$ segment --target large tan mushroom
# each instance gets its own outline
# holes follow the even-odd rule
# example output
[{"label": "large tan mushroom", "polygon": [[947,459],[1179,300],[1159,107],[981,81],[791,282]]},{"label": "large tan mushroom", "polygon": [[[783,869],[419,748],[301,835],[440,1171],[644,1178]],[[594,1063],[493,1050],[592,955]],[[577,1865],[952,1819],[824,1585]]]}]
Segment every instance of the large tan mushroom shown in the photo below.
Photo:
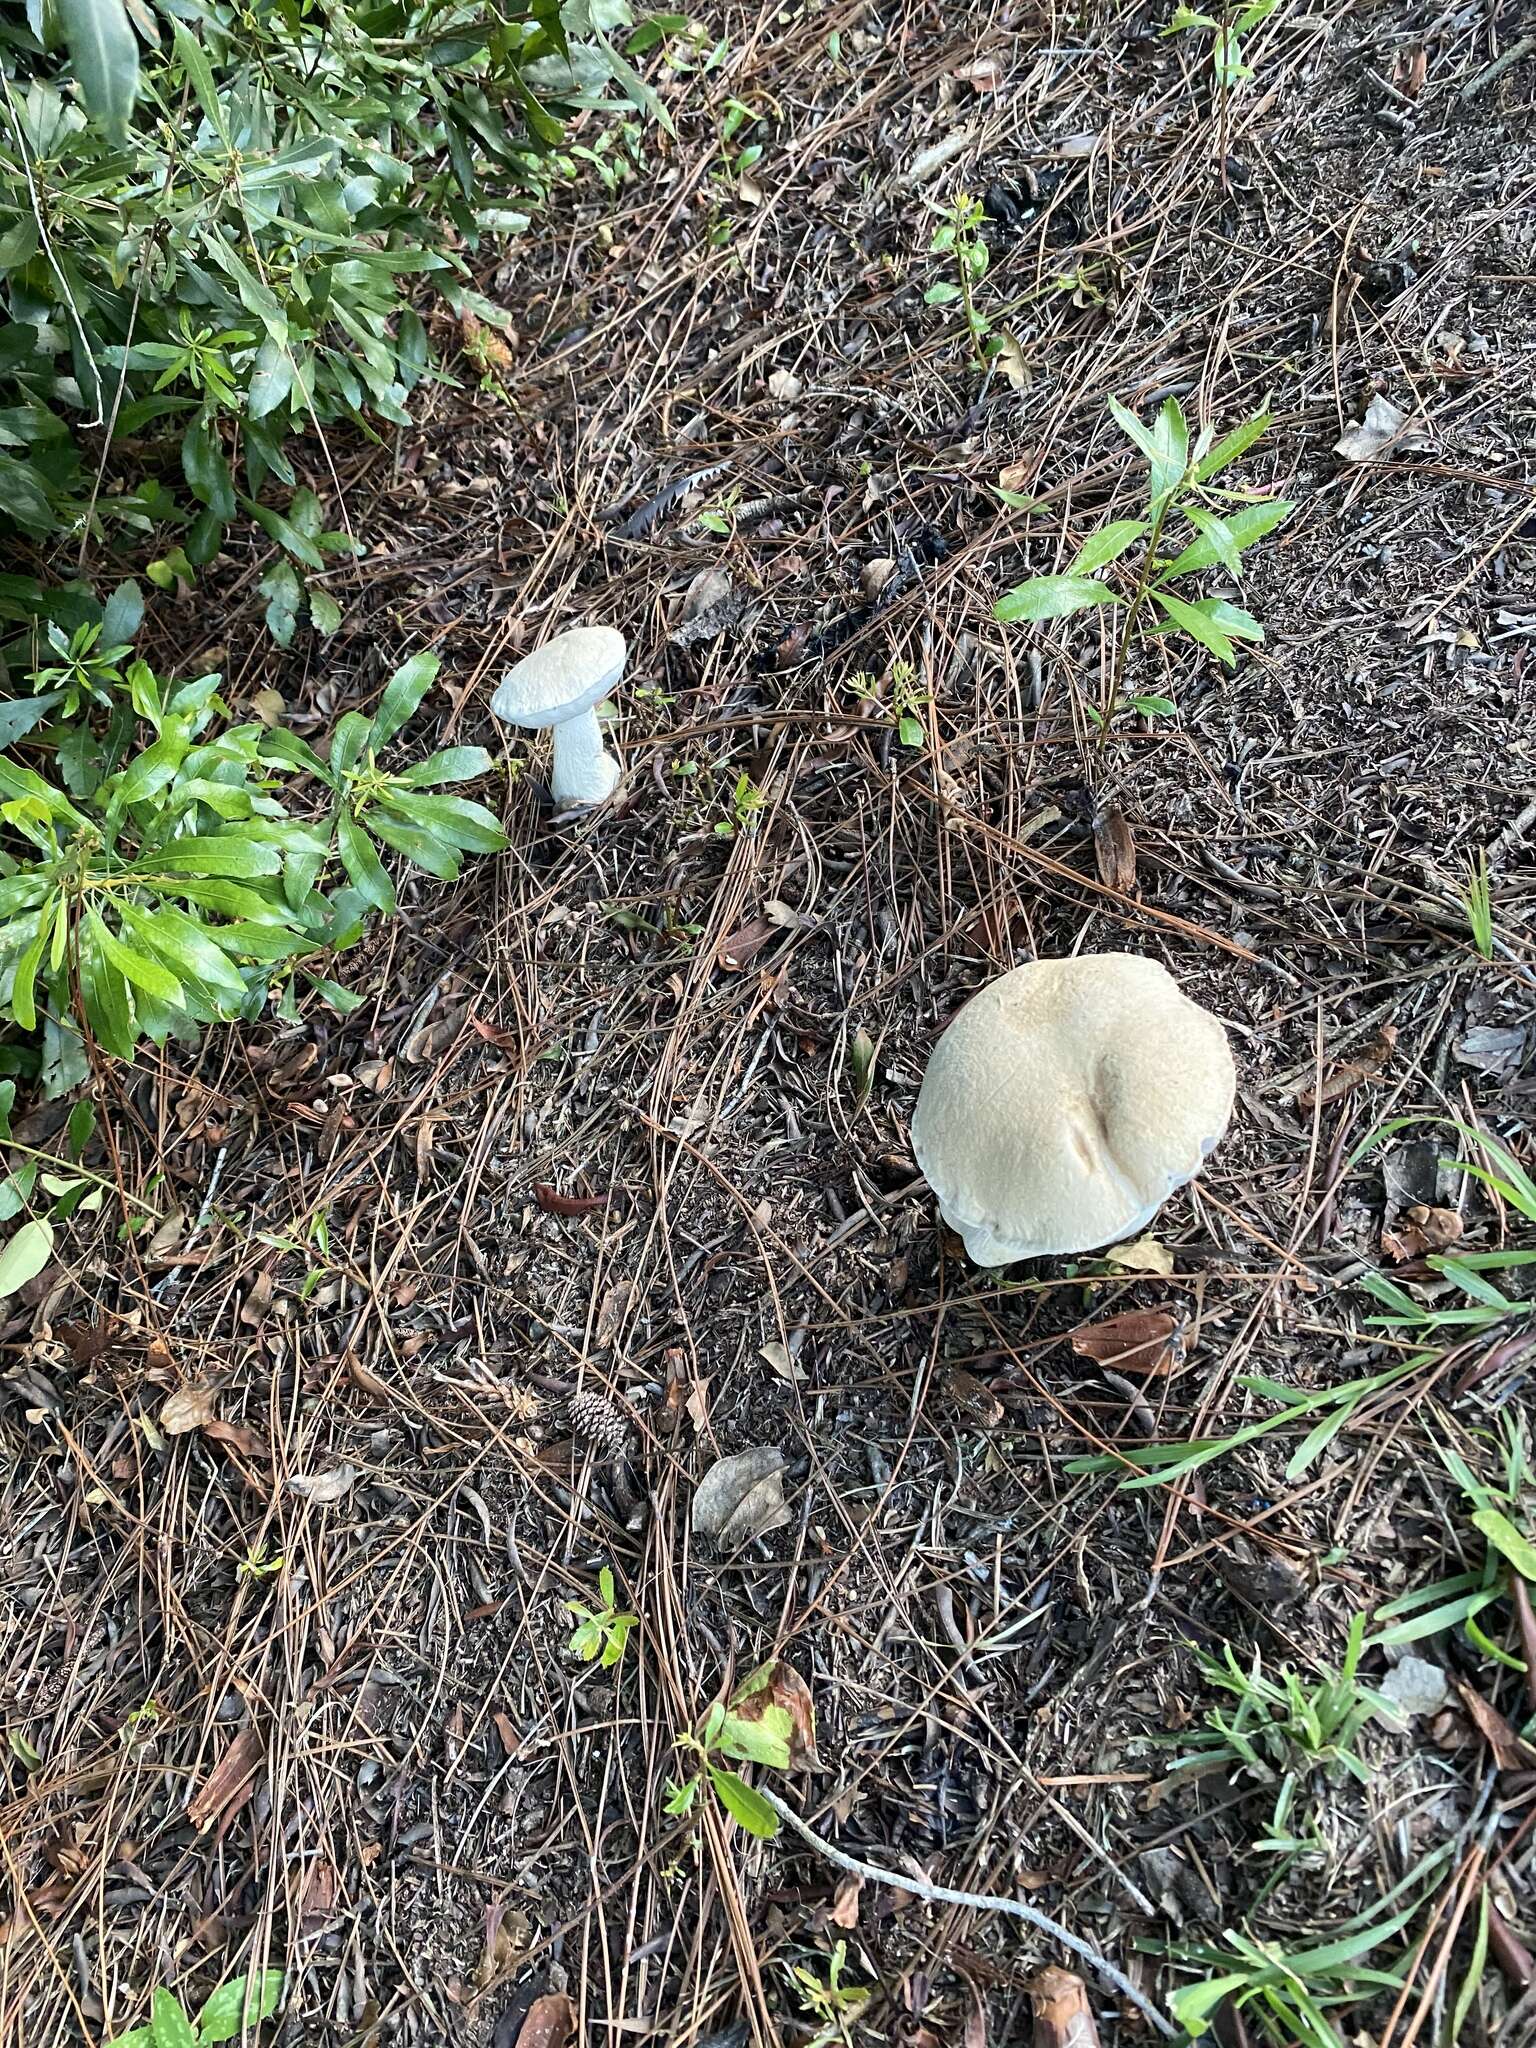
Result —
[{"label": "large tan mushroom", "polygon": [[1089,1250],[1132,1236],[1146,1225],[1171,1193],[1194,1177],[1225,1131],[1234,1100],[1235,1072],[1225,1030],[1216,1018],[1187,998],[1160,963],[1126,954],[1105,954],[1035,962],[1003,975],[971,999],[940,1038],[927,1067],[910,1129],[916,1160],[937,1197],[941,1214],[980,1267]]}]

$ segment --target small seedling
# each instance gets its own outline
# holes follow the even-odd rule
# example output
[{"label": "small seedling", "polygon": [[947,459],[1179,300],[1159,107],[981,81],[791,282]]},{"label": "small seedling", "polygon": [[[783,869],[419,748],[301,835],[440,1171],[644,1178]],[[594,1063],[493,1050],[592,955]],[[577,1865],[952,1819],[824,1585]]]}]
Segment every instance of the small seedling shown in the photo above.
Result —
[{"label": "small seedling", "polygon": [[1191,2040],[1205,2036],[1223,2005],[1252,2018],[1262,2039],[1281,2048],[1345,2048],[1345,2040],[1328,2016],[1329,2011],[1382,1991],[1395,1991],[1401,1986],[1405,1964],[1386,1970],[1361,1961],[1406,1926],[1416,1909],[1415,1905],[1364,1926],[1352,1925],[1337,1937],[1309,1949],[1289,1951],[1231,1928],[1224,1935],[1225,1947],[1180,1944],[1167,1951],[1173,1959],[1221,1973],[1175,1992],[1169,2010]]},{"label": "small seedling", "polygon": [[150,2022],[113,2038],[107,2048],[201,2048],[239,2038],[253,2040],[256,2028],[276,2011],[283,1990],[283,1971],[272,1970],[223,1982],[208,1998],[193,2021],[175,1994],[161,1986],[152,1993]]},{"label": "small seedling", "polygon": [[1468,873],[1462,896],[1463,909],[1476,951],[1483,960],[1492,961],[1494,953],[1494,936],[1491,883],[1487,848],[1481,848],[1468,861]]},{"label": "small seedling", "polygon": [[755,830],[759,813],[764,803],[764,793],[748,774],[741,772],[736,778],[730,800],[730,817],[717,821],[714,827],[715,834],[724,839],[733,839],[740,833],[749,833]]},{"label": "small seedling", "polygon": [[284,1553],[270,1552],[266,1543],[262,1542],[248,1549],[246,1555],[236,1566],[237,1578],[254,1582],[275,1576],[283,1570],[286,1561]]},{"label": "small seedling", "polygon": [[1242,83],[1252,78],[1253,70],[1243,62],[1241,39],[1270,15],[1278,4],[1278,0],[1248,0],[1240,7],[1215,16],[1195,10],[1181,0],[1172,19],[1161,33],[1164,37],[1185,31],[1200,30],[1210,31],[1213,74],[1222,102]]},{"label": "small seedling", "polygon": [[575,1602],[565,1603],[576,1624],[567,1645],[568,1651],[584,1662],[598,1662],[603,1669],[615,1667],[622,1660],[630,1633],[638,1624],[638,1615],[618,1610],[615,1579],[611,1568],[604,1566],[599,1573],[600,1608],[592,1609]]},{"label": "small seedling", "polygon": [[1358,1681],[1358,1667],[1365,1640],[1366,1617],[1362,1611],[1353,1617],[1341,1668],[1309,1684],[1287,1665],[1273,1679],[1265,1672],[1258,1651],[1246,1670],[1228,1642],[1218,1658],[1199,1653],[1197,1661],[1207,1683],[1237,1700],[1236,1709],[1211,1708],[1190,1749],[1173,1768],[1181,1770],[1229,1753],[1267,1784],[1316,1769],[1331,1773],[1343,1769],[1364,1783],[1371,1773],[1355,1747],[1362,1731],[1385,1701]]},{"label": "small seedling", "polygon": [[[1218,441],[1208,424],[1191,440],[1188,422],[1177,398],[1168,398],[1149,427],[1113,398],[1108,405],[1114,420],[1149,462],[1149,497],[1143,515],[1109,522],[1087,538],[1064,573],[1032,578],[1009,591],[994,604],[994,615],[1003,623],[1059,619],[1105,603],[1122,607],[1123,621],[1101,713],[1106,718],[1119,699],[1130,648],[1149,605],[1163,614],[1149,632],[1186,634],[1230,668],[1235,666],[1237,641],[1263,642],[1263,628],[1249,613],[1224,598],[1191,598],[1170,587],[1183,578],[1218,565],[1240,582],[1243,554],[1294,510],[1290,501],[1255,497],[1218,486],[1213,480],[1259,440],[1271,422],[1268,413],[1257,413]],[[1138,566],[1125,577],[1129,591],[1116,588],[1099,574],[1138,548]],[[1193,536],[1171,554],[1164,551],[1164,538],[1175,519],[1184,521]]]},{"label": "small seedling", "polygon": [[785,1771],[789,1766],[793,1721],[787,1709],[775,1703],[766,1703],[756,1715],[750,1717],[739,1710],[754,1686],[755,1675],[738,1688],[729,1703],[716,1701],[697,1730],[679,1737],[677,1748],[699,1761],[691,1777],[667,1784],[665,1811],[674,1817],[692,1814],[706,1783],[725,1809],[749,1833],[761,1839],[772,1839],[779,1832],[780,1817],[770,1803],[722,1760],[727,1758]]},{"label": "small seedling", "polygon": [[910,662],[898,658],[891,666],[888,691],[876,676],[864,671],[853,678],[850,686],[863,701],[875,707],[895,729],[900,744],[911,749],[922,749],[926,742],[926,733],[921,713],[932,699],[917,688],[916,672]]},{"label": "small seedling", "polygon": [[789,1971],[802,2007],[818,2028],[804,2048],[833,2048],[853,2042],[853,2026],[873,1994],[869,1987],[842,1983],[848,1944],[839,1939],[828,1959],[825,1981],[809,1965],[791,1965]]},{"label": "small seedling", "polygon": [[984,214],[982,202],[966,192],[957,192],[929,244],[933,254],[952,257],[956,281],[943,280],[931,285],[924,295],[925,305],[940,306],[959,302],[962,308],[969,348],[979,369],[986,370],[991,324],[975,302],[975,288],[988,271],[991,256],[981,231]]},{"label": "small seedling", "polygon": [[1090,722],[1102,732],[1113,719],[1129,710],[1149,719],[1176,715],[1177,707],[1173,701],[1160,695],[1136,695],[1128,699],[1122,698],[1116,700],[1107,717],[1104,711],[1095,706],[1085,704],[1084,708]]}]

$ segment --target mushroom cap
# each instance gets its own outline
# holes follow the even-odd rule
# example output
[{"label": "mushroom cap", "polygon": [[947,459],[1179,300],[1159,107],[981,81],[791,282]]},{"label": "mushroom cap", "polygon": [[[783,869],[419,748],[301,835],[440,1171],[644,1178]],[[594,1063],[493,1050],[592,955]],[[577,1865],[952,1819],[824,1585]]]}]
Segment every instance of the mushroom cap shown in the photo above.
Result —
[{"label": "mushroom cap", "polygon": [[535,730],[557,725],[595,705],[621,678],[628,654],[624,635],[609,625],[570,628],[544,643],[505,672],[491,700],[491,710],[499,718],[525,729]]},{"label": "mushroom cap", "polygon": [[1222,1136],[1234,1105],[1235,1071],[1225,1029],[1215,1017],[1188,999],[1160,963],[1122,953],[1033,962],[1003,975],[970,1000],[942,1035],[930,1059],[911,1124],[914,1153],[947,1223],[963,1237],[970,1258],[982,1267],[1089,1250],[1131,1236],[1144,1227],[1173,1190],[1191,1180]]}]

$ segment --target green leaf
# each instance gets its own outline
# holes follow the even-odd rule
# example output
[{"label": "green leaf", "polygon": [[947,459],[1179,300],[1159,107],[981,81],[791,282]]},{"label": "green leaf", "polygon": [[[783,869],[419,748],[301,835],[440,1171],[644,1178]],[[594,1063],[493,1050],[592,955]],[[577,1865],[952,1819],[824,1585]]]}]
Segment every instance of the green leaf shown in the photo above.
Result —
[{"label": "green leaf", "polygon": [[188,873],[197,876],[248,880],[277,874],[282,869],[282,854],[275,848],[234,830],[226,834],[188,835],[141,857],[131,871],[149,881],[158,875]]},{"label": "green leaf", "polygon": [[171,1006],[180,1007],[184,1002],[184,990],[175,976],[157,961],[146,958],[125,945],[112,933],[94,909],[87,909],[87,928],[108,962],[128,981],[148,995]]},{"label": "green leaf", "polygon": [[[1282,523],[1294,508],[1293,502],[1277,500],[1241,506],[1227,516],[1225,525],[1236,550],[1240,553]],[[1203,534],[1157,573],[1159,582],[1166,582],[1177,576],[1213,566],[1221,559],[1217,550],[1207,535]]]},{"label": "green leaf", "polygon": [[1242,576],[1242,563],[1236,540],[1227,522],[1218,516],[1193,505],[1183,507],[1184,515],[1215,551],[1217,561],[1239,582]]},{"label": "green leaf", "polygon": [[221,950],[194,919],[166,904],[147,911],[123,901],[116,906],[123,925],[140,946],[167,964],[173,973],[201,983],[212,992],[223,992],[243,1000],[246,984]]},{"label": "green leaf", "polygon": [[183,2006],[173,1993],[163,1987],[157,1987],[153,1993],[151,2004],[151,2030],[156,2048],[198,2048],[197,2037]]},{"label": "green leaf", "polygon": [[131,2029],[128,2033],[115,2036],[106,2044],[106,2048],[155,2048],[153,2032],[149,2026]]},{"label": "green leaf", "polygon": [[1483,1508],[1472,1514],[1473,1523],[1491,1544],[1527,1582],[1536,1585],[1536,1547],[1503,1513],[1493,1508]]},{"label": "green leaf", "polygon": [[55,1236],[51,1225],[45,1218],[32,1218],[12,1235],[0,1252],[0,1300],[12,1296],[45,1268],[52,1254]]},{"label": "green leaf", "polygon": [[211,65],[200,43],[184,25],[173,17],[172,28],[176,54],[206,116],[227,149],[231,146],[231,136],[219,98]]},{"label": "green leaf", "polygon": [[960,299],[962,295],[959,285],[949,282],[937,282],[924,292],[924,303],[928,305],[945,305]]},{"label": "green leaf", "polygon": [[10,1001],[11,1009],[16,1021],[24,1031],[34,1031],[36,1026],[35,982],[45,946],[48,941],[56,915],[56,906],[51,904],[39,913],[35,935],[18,960],[14,971]]},{"label": "green leaf", "polygon": [[422,652],[413,656],[394,673],[384,691],[372,723],[370,744],[377,754],[414,714],[436,677],[440,665],[439,656],[429,652]]},{"label": "green leaf", "polygon": [[427,787],[473,780],[489,772],[493,764],[489,750],[478,746],[462,746],[442,750],[412,765],[395,778],[398,783],[414,788]]},{"label": "green leaf", "polygon": [[1211,616],[1208,605],[1189,602],[1162,590],[1152,592],[1155,602],[1165,611],[1172,623],[1214,654],[1229,668],[1235,667],[1236,651],[1231,639],[1224,633]]},{"label": "green leaf", "polygon": [[1265,411],[1254,415],[1219,441],[1196,463],[1193,474],[1195,482],[1203,484],[1226,468],[1267,432],[1273,416]]},{"label": "green leaf", "polygon": [[406,824],[424,830],[454,846],[479,854],[501,851],[510,843],[493,814],[482,805],[462,798],[411,790],[393,792],[384,800],[390,810],[398,814]]},{"label": "green leaf", "polygon": [[102,622],[102,642],[106,645],[130,643],[136,635],[144,617],[144,598],[135,579],[129,578],[119,583],[104,603]]},{"label": "green leaf", "polygon": [[138,88],[139,69],[137,40],[123,0],[58,0],[58,16],[86,107],[113,141],[124,141]]},{"label": "green leaf", "polygon": [[1147,531],[1147,522],[1140,520],[1121,520],[1110,523],[1089,537],[1070,566],[1070,574],[1087,576],[1118,559],[1133,543]]},{"label": "green leaf", "polygon": [[269,1970],[253,1976],[243,1976],[230,1980],[216,1989],[202,2008],[198,2018],[198,2030],[203,2043],[218,2043],[234,2038],[244,2028],[253,2028],[275,2013],[282,1994],[284,1975],[280,1970]]},{"label": "green leaf", "polygon": [[318,570],[324,567],[324,559],[318,547],[286,516],[248,497],[242,497],[241,502],[277,545],[293,558],[309,568]]},{"label": "green leaf", "polygon": [[1089,577],[1067,574],[1034,578],[1012,589],[996,602],[993,608],[994,617],[1002,622],[1041,621],[1068,616],[1094,605],[1121,601],[1109,587]]},{"label": "green leaf", "polygon": [[393,914],[397,906],[396,893],[370,839],[350,811],[342,810],[337,821],[339,853],[351,883],[372,907],[387,915]]},{"label": "green leaf", "polygon": [[1182,481],[1188,465],[1189,437],[1187,421],[1177,399],[1169,396],[1160,409],[1152,431],[1151,491],[1154,501],[1170,494]]},{"label": "green leaf", "polygon": [[1250,1982],[1249,1976],[1238,1974],[1208,1980],[1204,1983],[1179,1987],[1170,2000],[1170,2012],[1186,2034],[1197,2038],[1207,2030],[1217,2010],[1230,1995],[1248,1986]]},{"label": "green leaf", "polygon": [[109,963],[87,925],[79,950],[79,970],[87,1022],[101,1045],[114,1056],[131,1062],[135,1051],[136,1034],[127,984],[119,971]]},{"label": "green leaf", "polygon": [[367,828],[382,842],[403,855],[415,865],[443,881],[457,880],[462,868],[462,855],[458,848],[424,827],[407,825],[381,805],[375,805],[367,811]]},{"label": "green leaf", "polygon": [[96,1114],[93,1104],[86,1098],[82,1097],[73,1105],[67,1122],[66,1131],[69,1156],[72,1162],[78,1163],[96,1128]]},{"label": "green leaf", "polygon": [[339,627],[343,618],[342,608],[327,591],[316,585],[310,585],[308,591],[311,621],[317,632],[325,636],[332,635]]},{"label": "green leaf", "polygon": [[772,1839],[777,1835],[780,1824],[778,1815],[770,1804],[735,1772],[720,1766],[709,1764],[709,1775],[717,1796],[728,1811],[748,1833],[760,1839]]},{"label": "green leaf", "polygon": [[369,741],[372,730],[371,721],[359,712],[349,711],[339,720],[333,736],[329,756],[329,765],[333,776],[342,776],[355,767]]},{"label": "green leaf", "polygon": [[294,383],[294,366],[288,343],[276,341],[269,333],[258,350],[251,373],[247,399],[250,416],[259,419],[274,411],[289,395]]},{"label": "green leaf", "polygon": [[278,645],[285,648],[291,645],[296,629],[304,595],[304,586],[292,562],[279,558],[260,580],[259,590],[268,600],[264,615],[267,628]]},{"label": "green leaf", "polygon": [[227,522],[234,516],[235,496],[228,465],[214,427],[206,415],[201,415],[185,429],[181,446],[182,469],[194,496],[220,521]]},{"label": "green leaf", "polygon": [[[591,27],[593,39],[606,60],[612,77],[633,104],[653,119],[675,140],[677,132],[669,111],[657,94],[608,39],[597,22],[593,20]],[[557,144],[562,138],[562,133],[558,131],[553,139]]]},{"label": "green leaf", "polygon": [[761,1716],[750,1719],[728,1708],[720,1729],[718,1746],[723,1753],[744,1761],[756,1762],[777,1769],[788,1769],[794,1724],[787,1710],[771,1704],[764,1707]]}]

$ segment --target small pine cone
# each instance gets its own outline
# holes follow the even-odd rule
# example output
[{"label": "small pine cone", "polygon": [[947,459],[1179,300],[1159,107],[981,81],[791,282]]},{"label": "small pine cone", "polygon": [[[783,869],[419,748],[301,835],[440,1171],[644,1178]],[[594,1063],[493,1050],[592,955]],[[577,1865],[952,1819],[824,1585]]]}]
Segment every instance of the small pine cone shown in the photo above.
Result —
[{"label": "small pine cone", "polygon": [[570,1422],[573,1434],[608,1456],[617,1456],[624,1450],[629,1434],[629,1417],[622,1407],[600,1393],[587,1388],[573,1396],[570,1407]]}]

